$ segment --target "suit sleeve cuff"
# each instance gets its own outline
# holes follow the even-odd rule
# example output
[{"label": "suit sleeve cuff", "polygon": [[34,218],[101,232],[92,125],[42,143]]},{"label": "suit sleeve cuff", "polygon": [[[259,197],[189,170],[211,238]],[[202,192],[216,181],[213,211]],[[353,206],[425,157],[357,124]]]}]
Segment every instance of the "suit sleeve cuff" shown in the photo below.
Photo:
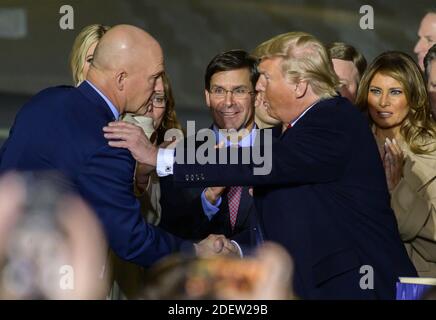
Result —
[{"label": "suit sleeve cuff", "polygon": [[159,148],[157,158],[156,172],[159,177],[163,177],[174,174],[173,173],[173,169],[174,161],[175,156],[174,155],[175,150],[171,149]]},{"label": "suit sleeve cuff", "polygon": [[239,252],[240,257],[243,258],[244,256],[241,248],[237,242],[233,240],[231,240],[231,243],[235,245],[237,248]]}]

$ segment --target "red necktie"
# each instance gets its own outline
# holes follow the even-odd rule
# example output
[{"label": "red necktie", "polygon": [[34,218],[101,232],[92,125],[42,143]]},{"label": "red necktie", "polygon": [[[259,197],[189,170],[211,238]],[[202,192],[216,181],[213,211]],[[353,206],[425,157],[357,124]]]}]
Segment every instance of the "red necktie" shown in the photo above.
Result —
[{"label": "red necktie", "polygon": [[232,230],[234,229],[236,223],[237,215],[241,197],[242,190],[242,186],[233,186],[235,187],[230,187],[228,193],[228,199],[229,209],[230,219]]}]

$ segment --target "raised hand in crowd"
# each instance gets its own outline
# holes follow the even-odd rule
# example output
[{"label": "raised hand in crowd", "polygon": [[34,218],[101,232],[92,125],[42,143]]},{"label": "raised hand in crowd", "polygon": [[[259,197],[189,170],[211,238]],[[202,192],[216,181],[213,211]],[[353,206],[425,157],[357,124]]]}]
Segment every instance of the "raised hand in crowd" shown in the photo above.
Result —
[{"label": "raised hand in crowd", "polygon": [[401,179],[403,175],[404,155],[400,147],[395,139],[391,140],[387,137],[384,145],[385,155],[384,153],[383,162],[389,191],[392,191],[397,186]]}]

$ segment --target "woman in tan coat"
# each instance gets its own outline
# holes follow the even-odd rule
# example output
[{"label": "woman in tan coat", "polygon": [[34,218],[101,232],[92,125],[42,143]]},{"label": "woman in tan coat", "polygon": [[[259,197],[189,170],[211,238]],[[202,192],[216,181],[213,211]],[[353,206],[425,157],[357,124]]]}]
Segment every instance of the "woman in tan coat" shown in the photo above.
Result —
[{"label": "woman in tan coat", "polygon": [[425,83],[418,67],[411,57],[401,52],[387,52],[378,56],[367,69],[361,81],[357,96],[356,105],[368,114],[384,165],[387,183],[391,196],[391,205],[396,215],[401,236],[410,257],[421,277],[436,277],[436,127],[430,115],[430,108]]}]

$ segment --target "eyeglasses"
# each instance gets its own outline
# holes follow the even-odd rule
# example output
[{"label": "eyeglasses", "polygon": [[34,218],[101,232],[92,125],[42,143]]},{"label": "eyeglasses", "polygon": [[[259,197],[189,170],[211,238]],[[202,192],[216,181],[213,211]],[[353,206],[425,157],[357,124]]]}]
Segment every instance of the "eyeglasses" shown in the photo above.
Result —
[{"label": "eyeglasses", "polygon": [[159,94],[155,94],[151,99],[151,104],[153,107],[154,108],[164,108],[166,107],[166,103],[167,99],[166,99],[165,95]]},{"label": "eyeglasses", "polygon": [[231,93],[233,97],[237,99],[241,99],[245,98],[249,95],[251,95],[255,93],[254,91],[250,91],[248,88],[244,87],[238,87],[232,90],[228,90],[221,87],[212,87],[209,91],[212,95],[218,98],[222,98],[226,97],[229,92]]}]

